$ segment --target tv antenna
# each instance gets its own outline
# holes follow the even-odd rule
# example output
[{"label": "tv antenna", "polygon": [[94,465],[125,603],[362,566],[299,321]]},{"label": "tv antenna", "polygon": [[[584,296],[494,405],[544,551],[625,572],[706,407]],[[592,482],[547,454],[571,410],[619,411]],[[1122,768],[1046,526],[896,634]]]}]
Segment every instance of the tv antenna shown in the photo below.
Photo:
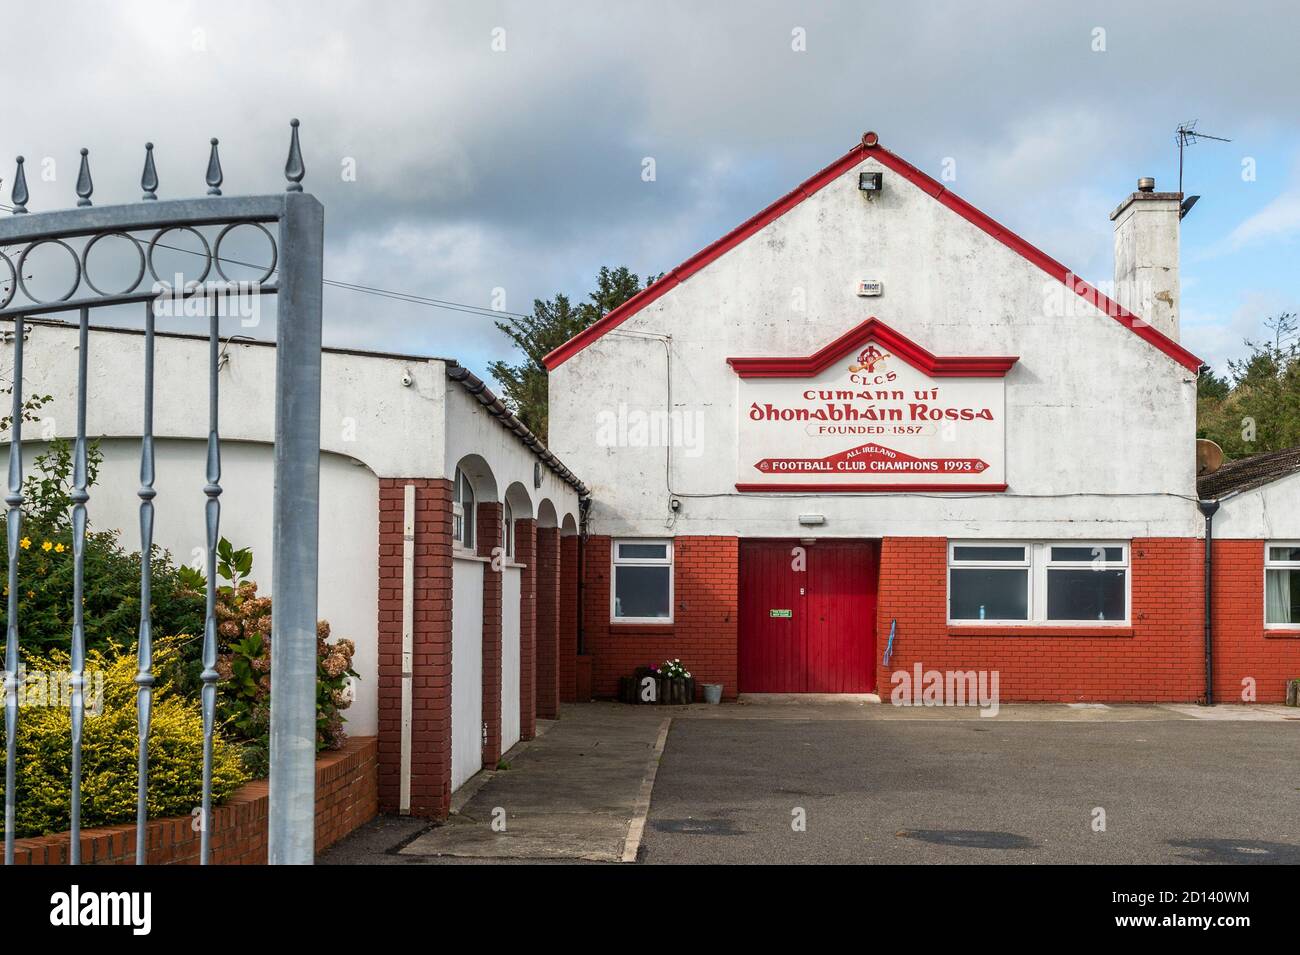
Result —
[{"label": "tv antenna", "polygon": [[1184,151],[1185,147],[1196,143],[1203,139],[1225,142],[1231,142],[1229,138],[1220,137],[1196,131],[1198,119],[1179,124],[1176,130],[1176,139],[1179,151],[1179,193],[1183,193],[1183,181]]}]

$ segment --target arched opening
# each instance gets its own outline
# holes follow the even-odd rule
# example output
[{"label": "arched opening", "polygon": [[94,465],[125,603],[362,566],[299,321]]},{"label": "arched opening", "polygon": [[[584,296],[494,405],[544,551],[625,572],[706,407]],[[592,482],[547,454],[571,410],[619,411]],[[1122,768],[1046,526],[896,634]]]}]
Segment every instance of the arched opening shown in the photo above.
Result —
[{"label": "arched opening", "polygon": [[472,454],[462,458],[454,470],[452,493],[452,530],[453,546],[459,550],[474,551],[477,542],[476,509],[480,502],[496,501],[498,496],[496,481],[488,464],[481,456]]}]

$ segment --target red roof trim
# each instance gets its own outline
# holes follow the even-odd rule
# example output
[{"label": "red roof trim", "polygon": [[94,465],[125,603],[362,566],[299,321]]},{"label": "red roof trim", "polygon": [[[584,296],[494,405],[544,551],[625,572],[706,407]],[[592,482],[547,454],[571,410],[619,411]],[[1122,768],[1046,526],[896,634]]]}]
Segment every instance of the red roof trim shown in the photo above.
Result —
[{"label": "red roof trim", "polygon": [[690,258],[659,280],[655,282],[549,353],[542,359],[548,370],[552,370],[596,339],[602,336],[660,297],[668,291],[821,189],[866,158],[866,148],[859,144],[845,155],[760,212]]},{"label": "red roof trim", "polygon": [[1007,490],[1008,484],[959,485],[945,484],[793,484],[768,484],[738,483],[734,486],[740,492],[876,492],[885,493],[908,492],[1000,493]]},{"label": "red roof trim", "polygon": [[1048,274],[1084,299],[1193,372],[1199,371],[1202,360],[1076,276],[1067,268],[947,189],[941,184],[888,150],[878,145],[866,146],[859,144],[841,158],[741,225],[693,256],[666,275],[545,356],[543,361],[548,370],[552,370],[707,265],[868,157],[872,157]]},{"label": "red roof trim", "polygon": [[886,346],[893,354],[932,377],[1004,377],[1019,358],[1013,356],[984,357],[980,356],[936,356],[873,316],[811,355],[803,357],[731,357],[726,360],[740,378],[776,377],[799,378],[812,377],[869,340],[874,340]]}]

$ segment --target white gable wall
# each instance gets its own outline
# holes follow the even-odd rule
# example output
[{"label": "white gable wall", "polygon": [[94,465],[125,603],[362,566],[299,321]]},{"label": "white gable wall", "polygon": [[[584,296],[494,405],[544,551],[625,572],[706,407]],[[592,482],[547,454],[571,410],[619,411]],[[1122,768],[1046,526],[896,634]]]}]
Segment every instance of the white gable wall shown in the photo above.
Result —
[{"label": "white gable wall", "polygon": [[[870,158],[685,281],[550,373],[550,445],[592,488],[592,532],[604,534],[693,534],[801,536],[797,515],[817,512],[827,519],[817,536],[1047,536],[1070,537],[1197,536],[1201,522],[1194,505],[1178,496],[1194,497],[1195,375],[1011,250]],[[1006,493],[978,495],[820,494],[804,496],[736,493],[737,378],[725,361],[728,356],[798,356],[810,354],[872,315],[937,355],[1019,355],[1006,380]],[[670,357],[672,412],[683,417],[685,445],[672,449],[670,479],[664,446],[629,447],[636,433],[617,436],[623,446],[596,445],[611,416],[667,411],[670,399],[665,374]],[[870,203],[856,188],[860,169],[883,170],[884,192]],[[883,296],[858,299],[853,288],[864,277],[883,281]],[[682,506],[671,519],[669,485]]]}]

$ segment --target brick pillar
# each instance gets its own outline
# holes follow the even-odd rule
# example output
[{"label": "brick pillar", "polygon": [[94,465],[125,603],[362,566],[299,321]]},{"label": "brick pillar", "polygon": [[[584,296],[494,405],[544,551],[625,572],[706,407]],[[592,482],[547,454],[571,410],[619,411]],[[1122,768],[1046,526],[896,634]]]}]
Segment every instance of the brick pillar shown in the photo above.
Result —
[{"label": "brick pillar", "polygon": [[521,740],[531,740],[536,734],[536,521],[528,517],[515,520],[515,561],[522,565],[520,581],[520,706]]},{"label": "brick pillar", "polygon": [[578,698],[576,682],[577,652],[577,569],[578,537],[575,533],[560,537],[559,612],[559,673],[560,701],[565,702],[576,702]]},{"label": "brick pillar", "polygon": [[379,481],[379,573],[378,634],[379,798],[382,811],[396,812],[400,805],[403,589],[403,529],[405,485],[415,485],[414,557],[412,592],[412,640],[411,814],[442,819],[450,809],[451,749],[451,616],[452,594],[451,543],[451,482],[445,479],[384,478]]},{"label": "brick pillar", "polygon": [[536,603],[536,705],[538,719],[556,719],[559,714],[559,597],[560,543],[558,527],[539,528],[536,533],[537,546]]},{"label": "brick pillar", "polygon": [[502,720],[501,694],[502,672],[502,551],[502,505],[497,502],[481,502],[476,505],[476,553],[490,560],[484,567],[482,609],[482,719],[486,729],[482,759],[484,769],[495,769],[500,759],[502,738],[501,728]]}]

